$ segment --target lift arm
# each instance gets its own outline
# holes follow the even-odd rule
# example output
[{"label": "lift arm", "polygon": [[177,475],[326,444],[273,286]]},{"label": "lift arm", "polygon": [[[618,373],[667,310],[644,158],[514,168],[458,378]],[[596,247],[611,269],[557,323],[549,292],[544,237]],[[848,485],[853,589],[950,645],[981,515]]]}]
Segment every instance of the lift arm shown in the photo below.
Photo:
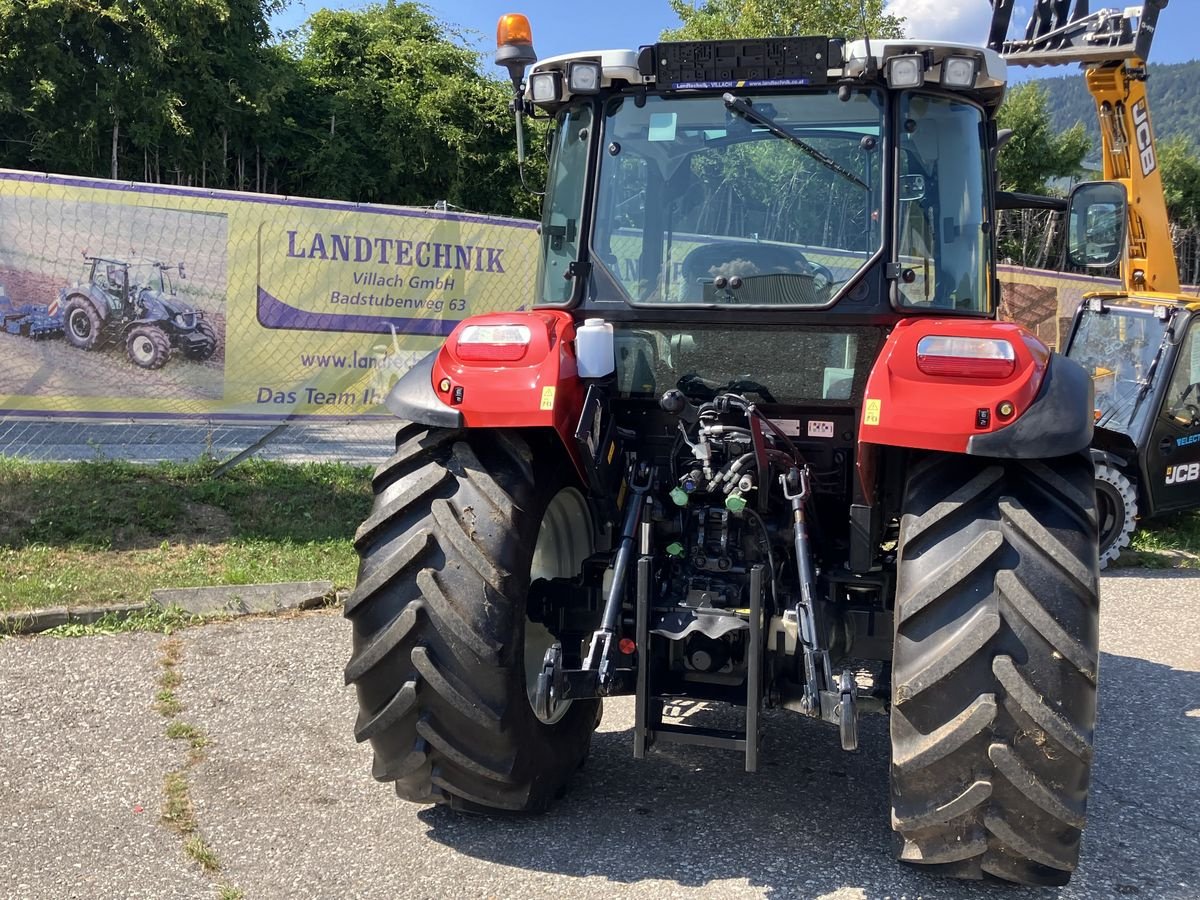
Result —
[{"label": "lift arm", "polygon": [[993,0],[993,20],[988,44],[1012,65],[1033,66],[1080,63],[1085,70],[1087,87],[1095,102],[1102,141],[1103,179],[1123,184],[1128,198],[1129,237],[1121,268],[1125,291],[1177,294],[1181,288],[1145,85],[1147,60],[1160,14],[1170,0],[1148,0],[1141,6],[1119,11],[1107,9],[1090,14],[1087,0],[1036,0],[1024,39],[1007,40],[1015,0]]},{"label": "lift arm", "polygon": [[1126,254],[1122,261],[1121,272],[1125,289],[1130,292],[1180,293],[1180,282],[1146,92],[1144,62],[1134,58],[1121,65],[1090,68],[1086,74],[1088,89],[1095,101],[1101,129],[1104,179],[1123,183],[1129,200],[1129,227]]}]

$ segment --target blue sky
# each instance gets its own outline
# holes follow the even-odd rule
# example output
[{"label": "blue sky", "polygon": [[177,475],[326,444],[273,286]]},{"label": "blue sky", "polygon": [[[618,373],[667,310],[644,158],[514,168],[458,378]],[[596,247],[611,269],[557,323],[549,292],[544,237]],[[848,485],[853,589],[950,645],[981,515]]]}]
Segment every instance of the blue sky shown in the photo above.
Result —
[{"label": "blue sky", "polygon": [[[580,50],[631,47],[653,42],[664,28],[679,24],[666,0],[603,0],[595,5],[554,0],[424,0],[439,19],[479,33],[479,49],[490,50],[494,45],[495,22],[503,12],[522,12],[530,17],[537,51],[541,57]],[[909,35],[980,44],[985,38],[992,10],[988,0],[889,0],[892,10],[907,17]],[[1200,4],[1193,0],[1172,3],[1163,13],[1151,60],[1160,63],[1182,62],[1200,57],[1195,38],[1200,25]],[[367,5],[363,0],[293,0],[291,7],[273,20],[276,28],[294,28],[319,8],[358,8]],[[1037,75],[1070,74],[1070,68],[1059,67],[1037,71]],[[1018,6],[1016,18],[1023,23],[1028,14]],[[1122,6],[1125,0],[1113,0],[1108,6]]]}]

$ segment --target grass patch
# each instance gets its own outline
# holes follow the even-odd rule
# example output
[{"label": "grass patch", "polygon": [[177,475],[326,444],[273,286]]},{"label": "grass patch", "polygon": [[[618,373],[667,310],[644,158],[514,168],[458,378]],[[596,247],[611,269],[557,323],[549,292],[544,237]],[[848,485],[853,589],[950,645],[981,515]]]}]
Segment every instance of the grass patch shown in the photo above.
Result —
[{"label": "grass patch", "polygon": [[183,848],[185,853],[200,865],[207,872],[212,873],[220,870],[220,863],[215,853],[204,841],[199,835],[193,835],[184,842]]},{"label": "grass patch", "polygon": [[[1132,539],[1132,549],[1148,554],[1159,554],[1164,566],[1172,564],[1183,567],[1200,568],[1200,512],[1187,512],[1167,516],[1140,524]],[[1163,554],[1178,554],[1181,558],[1173,560],[1164,559]]]},{"label": "grass patch", "polygon": [[357,562],[351,538],[371,507],[370,470],[338,464],[290,464],[251,460],[214,479],[212,461],[142,465],[117,461],[31,463],[0,456],[0,611],[147,600],[152,588],[328,579],[339,589],[353,584]]},{"label": "grass patch", "polygon": [[219,885],[219,900],[244,900],[245,896],[245,892],[241,889],[231,885]]},{"label": "grass patch", "polygon": [[177,607],[164,607],[152,606],[145,610],[129,615],[107,614],[91,624],[72,623],[45,631],[42,635],[56,637],[76,637],[135,632],[156,632],[169,635],[180,629],[207,621],[206,617],[191,614]]}]

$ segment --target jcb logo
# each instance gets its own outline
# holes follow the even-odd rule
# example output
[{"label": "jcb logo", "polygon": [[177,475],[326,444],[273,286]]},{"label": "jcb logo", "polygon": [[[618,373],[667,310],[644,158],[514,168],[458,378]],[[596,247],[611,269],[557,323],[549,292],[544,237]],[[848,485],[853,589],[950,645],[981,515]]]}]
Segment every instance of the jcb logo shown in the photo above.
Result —
[{"label": "jcb logo", "polygon": [[1187,483],[1200,480],[1200,461],[1186,465],[1175,466],[1167,468],[1166,483],[1167,485]]},{"label": "jcb logo", "polygon": [[1143,175],[1147,177],[1157,169],[1157,164],[1150,121],[1145,100],[1139,100],[1133,107],[1132,112],[1135,128],[1136,138]]}]

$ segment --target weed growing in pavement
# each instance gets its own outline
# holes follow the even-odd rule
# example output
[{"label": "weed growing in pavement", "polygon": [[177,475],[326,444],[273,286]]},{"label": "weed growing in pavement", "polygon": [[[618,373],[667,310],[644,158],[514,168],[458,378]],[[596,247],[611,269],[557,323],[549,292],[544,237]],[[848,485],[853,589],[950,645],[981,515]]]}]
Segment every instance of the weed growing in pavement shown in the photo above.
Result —
[{"label": "weed growing in pavement", "polygon": [[[199,833],[194,807],[190,798],[188,775],[193,768],[204,760],[208,739],[201,729],[177,718],[183,707],[173,690],[184,681],[178,668],[183,656],[183,642],[175,638],[162,642],[159,663],[161,670],[158,680],[160,690],[156,696],[155,707],[170,719],[165,728],[166,736],[171,739],[188,741],[190,748],[186,761],[180,768],[168,773],[164,778],[162,821],[184,838],[183,849],[186,855],[197,863],[209,874],[220,870],[220,863],[215,853]],[[226,896],[226,891],[236,891],[231,896],[242,896],[238,889],[221,885],[222,896]]]},{"label": "weed growing in pavement", "polygon": [[207,746],[208,740],[202,731],[195,726],[173,719],[168,725],[166,731],[167,738],[178,740],[187,740],[193,751],[198,751]]},{"label": "weed growing in pavement", "polygon": [[195,835],[185,840],[183,848],[186,854],[201,865],[206,872],[212,873],[220,870],[220,864],[216,855],[201,837]]},{"label": "weed growing in pavement", "polygon": [[173,717],[182,711],[183,707],[181,703],[171,690],[165,689],[159,691],[156,696],[154,705],[156,710],[166,717]]},{"label": "weed growing in pavement", "polygon": [[244,900],[245,896],[245,892],[241,889],[231,885],[221,885],[219,888],[219,900]]},{"label": "weed growing in pavement", "polygon": [[164,782],[164,802],[162,816],[163,821],[180,834],[189,835],[195,831],[196,825],[194,810],[190,799],[188,783],[184,769],[167,773]]}]

